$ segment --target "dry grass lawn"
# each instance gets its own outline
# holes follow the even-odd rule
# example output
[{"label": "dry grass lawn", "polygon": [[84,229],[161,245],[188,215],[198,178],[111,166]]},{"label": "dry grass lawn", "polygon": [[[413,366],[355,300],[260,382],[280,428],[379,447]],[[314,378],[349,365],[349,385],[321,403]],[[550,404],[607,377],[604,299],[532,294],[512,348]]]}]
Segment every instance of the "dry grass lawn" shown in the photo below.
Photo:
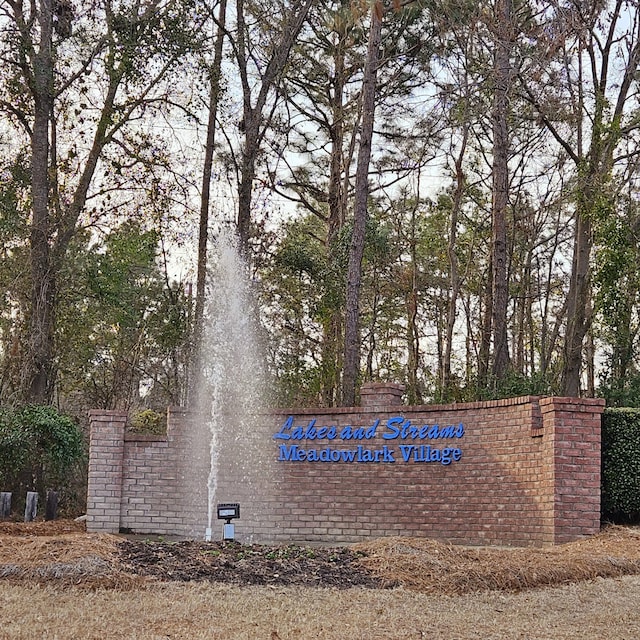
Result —
[{"label": "dry grass lawn", "polygon": [[588,540],[546,549],[504,549],[455,547],[428,540],[389,538],[355,546],[366,554],[361,563],[384,584],[400,585],[393,588],[320,588],[281,586],[243,586],[201,582],[167,582],[132,574],[118,563],[118,550],[122,538],[87,534],[74,525],[57,524],[9,525],[0,523],[0,639],[137,639],[186,638],[291,640],[311,638],[340,639],[530,639],[633,640],[640,637],[640,537],[637,529],[614,527]]},{"label": "dry grass lawn", "polygon": [[635,576],[616,579],[599,579],[585,583],[518,593],[489,592],[452,597],[422,594],[401,589],[388,590],[237,587],[222,585],[169,583],[131,591],[100,589],[95,591],[51,586],[0,585],[0,638],[31,640],[35,638],[50,639],[140,640],[163,639],[336,639],[405,639],[415,638],[452,640],[473,639],[533,639],[630,640],[640,638],[640,578]]}]

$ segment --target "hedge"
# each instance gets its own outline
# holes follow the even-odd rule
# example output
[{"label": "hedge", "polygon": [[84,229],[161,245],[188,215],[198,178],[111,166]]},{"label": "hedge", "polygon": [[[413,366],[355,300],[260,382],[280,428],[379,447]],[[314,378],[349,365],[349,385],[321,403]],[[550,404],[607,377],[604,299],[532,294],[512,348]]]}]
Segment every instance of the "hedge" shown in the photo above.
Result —
[{"label": "hedge", "polygon": [[18,491],[22,493],[26,490],[35,490],[43,495],[46,488],[64,488],[73,469],[84,457],[83,435],[80,428],[71,418],[58,412],[54,408],[47,406],[30,405],[20,408],[0,408],[0,490]]},{"label": "hedge", "polygon": [[605,409],[602,418],[602,454],[601,507],[603,520],[621,523],[640,522],[640,409],[622,408]]}]

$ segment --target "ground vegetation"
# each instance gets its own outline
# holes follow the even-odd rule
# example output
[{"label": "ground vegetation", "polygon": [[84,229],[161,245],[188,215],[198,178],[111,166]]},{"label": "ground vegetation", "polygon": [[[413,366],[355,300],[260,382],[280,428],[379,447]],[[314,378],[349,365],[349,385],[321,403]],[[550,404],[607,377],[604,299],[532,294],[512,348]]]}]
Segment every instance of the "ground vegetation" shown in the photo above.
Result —
[{"label": "ground vegetation", "polygon": [[0,524],[0,618],[5,638],[26,638],[42,625],[42,637],[61,635],[72,638],[101,637],[168,637],[216,638],[231,634],[243,638],[271,637],[370,638],[424,637],[445,638],[559,638],[586,637],[628,638],[640,628],[635,604],[639,587],[640,541],[636,528],[610,527],[594,537],[568,544],[537,549],[461,547],[427,539],[385,538],[342,547],[323,547],[303,545],[243,545],[231,542],[183,542],[85,533],[83,524],[67,521]]}]

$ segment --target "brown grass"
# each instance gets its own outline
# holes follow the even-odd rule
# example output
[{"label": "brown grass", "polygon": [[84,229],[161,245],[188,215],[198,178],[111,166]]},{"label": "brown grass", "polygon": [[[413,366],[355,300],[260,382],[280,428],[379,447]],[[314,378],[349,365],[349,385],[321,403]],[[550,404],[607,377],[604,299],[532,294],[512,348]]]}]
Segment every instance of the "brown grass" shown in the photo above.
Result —
[{"label": "brown grass", "polygon": [[507,549],[457,547],[425,539],[387,538],[353,546],[368,555],[360,561],[385,584],[401,585],[391,589],[278,587],[270,586],[243,587],[217,584],[160,582],[127,574],[118,563],[119,536],[87,534],[78,526],[37,524],[0,526],[0,639],[150,639],[171,638],[255,639],[278,640],[316,638],[332,640],[421,638],[454,640],[481,639],[534,639],[631,640],[640,637],[640,532],[634,528],[612,527],[589,539],[546,549]]},{"label": "brown grass", "polygon": [[617,579],[602,579],[577,585],[518,593],[486,592],[453,597],[418,593],[402,589],[376,590],[357,588],[347,590],[300,588],[240,587],[199,583],[166,583],[126,592],[112,589],[92,591],[37,585],[0,585],[0,639],[5,640],[59,639],[72,640],[157,640],[161,639],[268,640],[398,640],[403,639],[456,640],[478,639],[485,640],[633,640],[640,637],[640,617],[637,606],[640,599],[640,579],[636,576]]}]

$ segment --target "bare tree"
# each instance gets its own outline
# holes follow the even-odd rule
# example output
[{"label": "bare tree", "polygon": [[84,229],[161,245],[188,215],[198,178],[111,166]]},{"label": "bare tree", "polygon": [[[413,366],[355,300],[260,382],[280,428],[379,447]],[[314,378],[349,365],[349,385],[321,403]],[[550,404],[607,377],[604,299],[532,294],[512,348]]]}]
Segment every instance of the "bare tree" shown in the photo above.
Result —
[{"label": "bare tree", "polygon": [[190,394],[200,375],[200,355],[205,298],[206,276],[207,270],[210,208],[210,196],[216,136],[216,125],[221,87],[221,75],[226,24],[227,0],[221,0],[218,8],[217,31],[214,47],[214,54],[209,71],[209,88],[207,134],[205,146],[205,152],[203,164],[198,239],[196,291],[193,333],[191,352],[191,369],[192,381],[187,392]]},{"label": "bare tree", "polygon": [[374,3],[370,12],[370,22],[368,46],[363,78],[362,97],[362,112],[355,187],[353,235],[350,247],[346,289],[344,362],[342,388],[342,405],[354,406],[356,397],[356,389],[360,359],[359,304],[361,281],[361,272],[368,212],[369,180],[368,171],[371,158],[371,150],[375,113],[376,78],[378,67],[384,10],[383,3],[379,0]]},{"label": "bare tree", "polygon": [[253,188],[256,172],[256,165],[263,140],[271,124],[271,116],[266,113],[267,101],[286,65],[292,48],[305,22],[313,0],[293,0],[282,17],[276,31],[276,35],[268,50],[268,58],[265,62],[264,71],[258,65],[259,80],[256,86],[250,76],[250,63],[253,55],[249,47],[249,33],[247,27],[247,13],[244,0],[236,0],[237,32],[236,40],[233,44],[241,83],[243,100],[242,119],[240,126],[243,136],[243,142],[239,163],[238,204],[237,224],[241,250],[247,254],[250,235],[251,211]]},{"label": "bare tree", "polygon": [[617,0],[613,3],[549,3],[549,16],[537,42],[538,58],[521,70],[520,81],[526,97],[558,145],[561,153],[574,165],[575,178],[574,193],[575,214],[572,263],[567,298],[567,323],[564,342],[561,392],[568,396],[580,395],[584,341],[593,319],[593,308],[591,304],[592,257],[595,228],[613,212],[612,176],[617,164],[629,154],[616,155],[620,142],[629,139],[640,126],[630,100],[640,61],[640,12],[636,1]]},{"label": "bare tree", "polygon": [[[43,404],[50,401],[55,383],[55,310],[57,298],[56,281],[76,232],[100,164],[112,162],[118,172],[143,164],[144,152],[140,145],[139,129],[128,131],[128,125],[145,111],[166,103],[165,80],[185,53],[190,38],[197,29],[188,6],[177,0],[156,1],[147,5],[105,2],[77,19],[67,2],[10,0],[4,3],[0,43],[6,67],[0,102],[0,108],[15,126],[17,145],[25,134],[30,157],[31,235],[29,248],[32,292],[27,344],[22,386],[24,399]],[[118,147],[117,158],[106,158],[106,149]]]}]

